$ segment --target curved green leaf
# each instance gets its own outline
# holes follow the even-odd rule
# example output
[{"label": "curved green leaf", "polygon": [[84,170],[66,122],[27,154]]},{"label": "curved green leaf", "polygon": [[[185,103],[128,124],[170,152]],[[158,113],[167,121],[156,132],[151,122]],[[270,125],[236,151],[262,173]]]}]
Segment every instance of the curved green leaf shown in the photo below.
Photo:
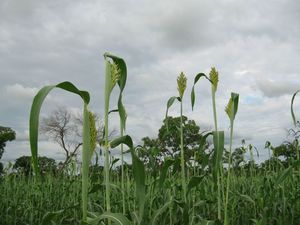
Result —
[{"label": "curved green leaf", "polygon": [[117,64],[117,65],[120,70],[121,75],[119,80],[118,81],[118,85],[120,89],[120,91],[118,101],[118,106],[119,116],[121,121],[121,125],[122,125],[121,129],[125,130],[127,117],[126,111],[122,101],[122,94],[126,85],[127,75],[127,67],[125,61],[121,58],[117,56],[113,55],[109,53],[105,53],[104,55],[105,59],[107,57],[112,59],[115,64]]},{"label": "curved green leaf", "polygon": [[239,194],[240,197],[244,199],[244,200],[249,202],[255,205],[255,202],[249,195]]},{"label": "curved green leaf", "polygon": [[116,224],[123,225],[132,225],[132,224],[123,214],[117,213],[104,212],[103,214],[99,215],[94,214],[90,213],[93,217],[93,218],[88,217],[87,223],[92,225],[96,225],[101,221],[107,219],[114,221]]},{"label": "curved green leaf", "polygon": [[169,108],[171,107],[176,99],[180,102],[181,101],[180,97],[173,96],[169,98],[167,102],[167,106],[165,118],[166,120],[166,124],[167,130],[168,132],[168,120],[167,120]]},{"label": "curved green leaf", "polygon": [[300,90],[299,90],[295,92],[292,97],[291,102],[291,113],[294,125],[295,127],[297,122],[297,121],[295,116],[293,108],[294,100],[296,96],[300,91]]},{"label": "curved green leaf", "polygon": [[163,205],[162,207],[155,211],[155,212],[152,218],[150,223],[151,225],[155,225],[159,223],[156,222],[158,222],[157,220],[159,215],[161,215],[164,211],[168,209],[171,204],[172,204],[173,200],[172,200],[168,202]]},{"label": "curved green leaf", "polygon": [[59,88],[79,95],[83,100],[86,104],[88,104],[90,100],[89,92],[80,90],[70,82],[66,81],[67,82],[63,82],[56,85],[52,85],[43,87],[36,95],[33,100],[30,113],[29,130],[29,135],[31,151],[33,163],[34,173],[38,176],[39,171],[37,158],[38,154],[38,136],[39,120],[39,116],[41,108],[42,105],[46,97],[52,89],[57,88]]},{"label": "curved green leaf", "polygon": [[206,143],[207,138],[211,135],[213,135],[213,132],[208,132],[208,133],[202,136],[199,143],[199,149],[198,147],[199,151],[203,151],[205,149],[203,149]]},{"label": "curved green leaf", "polygon": [[130,136],[129,135],[125,135],[120,137],[119,137],[115,139],[110,142],[110,147],[113,148],[114,148],[121,144],[125,144],[126,145],[131,149],[133,148],[133,142]]},{"label": "curved green leaf", "polygon": [[38,159],[38,139],[39,117],[41,107],[45,99],[51,90],[55,88],[60,88],[69,92],[79,95],[82,99],[84,103],[83,120],[83,138],[82,171],[82,199],[83,221],[87,220],[86,219],[87,213],[87,206],[88,184],[88,169],[90,157],[90,128],[89,113],[87,107],[89,103],[90,99],[89,93],[85,91],[80,90],[70,82],[63,82],[56,85],[46,86],[41,89],[34,98],[33,101],[30,113],[29,130],[30,142],[33,165],[34,171],[37,177],[39,176]]},{"label": "curved green leaf", "polygon": [[194,88],[196,84],[201,77],[204,77],[211,82],[209,78],[203,73],[199,73],[195,76],[194,81],[194,82],[191,93],[191,100],[192,110],[193,110],[195,102],[195,93]]},{"label": "curved green leaf", "polygon": [[47,225],[52,224],[54,218],[58,216],[63,215],[63,213],[66,211],[64,210],[57,210],[59,211],[52,212],[48,212],[43,216],[42,220],[41,225]]}]

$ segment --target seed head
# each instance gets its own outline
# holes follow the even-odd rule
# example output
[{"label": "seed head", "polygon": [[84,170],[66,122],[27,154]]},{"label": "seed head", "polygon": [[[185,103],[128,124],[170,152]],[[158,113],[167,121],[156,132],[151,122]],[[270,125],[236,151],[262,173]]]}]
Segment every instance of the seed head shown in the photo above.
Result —
[{"label": "seed head", "polygon": [[212,67],[210,73],[209,72],[210,79],[212,83],[212,84],[214,87],[215,91],[217,90],[218,82],[219,81],[218,77],[218,75],[219,77],[218,72],[215,68],[216,67]]},{"label": "seed head", "polygon": [[90,156],[92,157],[92,155],[94,152],[96,147],[97,137],[97,131],[95,123],[96,123],[95,120],[95,115],[90,111],[88,111],[89,120],[90,128],[90,146],[91,144],[90,148],[91,152]]},{"label": "seed head", "polygon": [[184,93],[186,89],[187,79],[184,73],[182,72],[181,72],[177,79],[178,89],[177,87],[179,94],[180,98],[182,98]]},{"label": "seed head", "polygon": [[121,72],[117,64],[116,63],[112,63],[111,66],[111,89],[113,89],[113,88],[119,80],[121,76]]},{"label": "seed head", "polygon": [[230,98],[226,107],[225,106],[225,111],[227,114],[230,120],[234,119],[233,118],[233,103],[234,105],[232,98]]}]

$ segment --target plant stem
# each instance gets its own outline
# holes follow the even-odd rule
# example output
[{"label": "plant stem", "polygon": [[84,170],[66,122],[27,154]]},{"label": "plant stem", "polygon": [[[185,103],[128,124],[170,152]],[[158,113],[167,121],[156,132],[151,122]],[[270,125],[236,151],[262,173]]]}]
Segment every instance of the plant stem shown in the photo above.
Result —
[{"label": "plant stem", "polygon": [[[124,216],[126,212],[125,203],[125,195],[124,178],[124,164],[123,149],[124,151],[123,147],[123,144],[121,144],[121,180],[122,196],[122,206]],[[124,129],[121,120],[120,122],[120,134],[122,137],[124,133]]]},{"label": "plant stem", "polygon": [[185,166],[184,153],[183,136],[183,107],[182,100],[183,100],[181,97],[180,106],[180,128],[181,152],[181,166],[182,182],[183,194],[183,198],[185,203],[187,202],[186,195],[186,190],[185,173]]},{"label": "plant stem", "polygon": [[228,206],[229,190],[230,176],[232,160],[232,150],[233,132],[233,120],[231,120],[230,123],[230,138],[229,155],[229,160],[228,167],[227,180],[226,191],[225,204],[224,221],[224,225],[227,225],[228,223]]},{"label": "plant stem", "polygon": [[[212,84],[212,99],[213,109],[214,121],[215,131],[218,136],[217,118],[216,107],[215,94],[216,90],[214,86]],[[218,196],[218,219],[221,220],[221,196],[220,179],[220,168],[217,173],[217,180]]]},{"label": "plant stem", "polygon": [[89,123],[89,119],[88,115],[87,106],[88,105],[84,104],[83,121],[83,144],[82,163],[82,197],[83,221],[86,222],[87,218],[87,214],[88,194],[88,182],[89,184],[88,175],[89,166],[90,142],[90,138]]},{"label": "plant stem", "polygon": [[[104,118],[105,140],[105,152],[104,150],[105,158],[105,163],[104,167],[105,173],[105,184],[106,192],[105,190],[106,208],[107,212],[109,212],[111,211],[110,200],[110,193],[109,174],[109,160],[108,131],[108,114],[109,110],[110,90],[110,67],[109,62],[106,61],[106,71],[104,96],[105,96]],[[110,219],[109,222],[110,224]]]}]

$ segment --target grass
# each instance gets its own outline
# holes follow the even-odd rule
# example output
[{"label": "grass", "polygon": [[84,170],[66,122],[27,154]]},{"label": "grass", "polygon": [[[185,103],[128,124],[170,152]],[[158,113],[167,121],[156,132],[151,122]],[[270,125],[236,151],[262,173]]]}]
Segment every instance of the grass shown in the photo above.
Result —
[{"label": "grass", "polygon": [[[207,166],[186,162],[183,138],[185,130],[182,122],[183,114],[183,102],[187,84],[187,80],[183,72],[177,78],[177,87],[179,96],[172,96],[167,102],[166,118],[168,118],[168,110],[177,99],[180,104],[180,152],[179,163],[174,159],[165,159],[161,167],[150,167],[138,157],[140,151],[145,151],[142,146],[134,146],[130,135],[124,135],[127,115],[122,100],[127,77],[126,63],[123,59],[105,52],[104,57],[105,64],[104,111],[104,141],[101,141],[105,150],[105,161],[103,167],[91,166],[91,159],[93,155],[96,142],[93,115],[89,110],[89,93],[81,90],[69,82],[65,82],[45,87],[40,90],[33,100],[30,117],[30,141],[34,176],[27,176],[17,173],[5,174],[0,181],[0,225],[21,224],[96,224],[149,225],[159,224],[163,225],[242,224],[246,225],[259,224],[269,225],[278,224],[300,224],[300,175],[298,171],[299,158],[297,149],[297,158],[286,166],[273,156],[276,165],[259,167],[252,161],[245,165],[237,168],[232,166],[233,126],[238,107],[238,94],[233,93],[225,110],[229,118],[230,124],[228,165],[224,165],[224,148],[225,132],[218,130],[216,108],[216,93],[219,80],[219,75],[216,69],[212,68],[208,77],[203,73],[199,73],[195,77],[191,93],[191,104],[193,109],[195,105],[195,86],[202,76],[210,82],[212,93],[212,99],[214,130],[204,135],[199,151],[205,151],[204,145],[208,136],[213,134],[213,150]],[[45,98],[54,88],[59,88],[79,96],[83,101],[83,140],[81,173],[45,174],[41,177],[38,161],[38,139],[39,113]],[[112,163],[109,158],[109,151],[119,146],[122,152],[130,152],[132,160],[132,165],[126,165],[122,154],[120,169],[112,170]],[[109,140],[109,115],[113,112],[118,112],[120,121],[120,136],[113,140]],[[119,87],[117,110],[111,110],[110,101],[112,90]],[[296,92],[291,101],[291,111],[293,120],[296,126],[296,120],[293,108]],[[252,147],[250,147],[251,155],[253,157]]]},{"label": "grass", "polygon": [[[81,177],[57,177],[50,175],[44,177],[42,182],[37,186],[33,179],[22,176],[17,176],[11,175],[0,181],[0,203],[1,217],[0,224],[42,224],[44,218],[47,213],[54,212],[59,212],[51,219],[56,224],[80,224],[81,220]],[[244,170],[241,175],[232,175],[230,185],[231,194],[229,196],[228,214],[230,215],[228,219],[229,224],[258,224],[259,220],[264,224],[300,224],[300,206],[299,193],[300,181],[299,177],[290,175],[280,185],[274,185],[278,177],[277,173],[269,173],[265,178],[262,172],[253,178],[253,182],[245,176],[248,171]],[[163,191],[158,191],[150,192],[154,187],[155,178],[148,175],[146,177],[146,188],[147,196],[144,220],[144,224],[151,224],[154,212],[161,210],[161,214],[158,214],[156,220],[161,224],[181,224],[182,214],[178,198],[181,194],[181,189],[176,184],[180,184],[181,180],[177,178],[168,177],[164,184]],[[208,174],[196,188],[193,197],[195,197],[195,203],[192,207],[195,209],[194,224],[205,224],[204,221],[214,221],[217,217],[217,201],[214,188],[214,182]],[[89,194],[89,210],[100,213],[104,211],[102,203],[105,199],[105,190],[104,185],[96,188],[95,183],[102,183],[103,173],[94,176],[93,184],[91,185],[90,192],[94,186],[94,192]],[[134,221],[135,217],[133,213],[135,208],[136,200],[132,193],[135,188],[133,177],[130,176],[126,184],[125,195],[128,200],[126,201],[127,209],[125,215],[129,220]],[[122,194],[118,188],[112,188],[111,198],[112,212],[122,212]],[[121,187],[121,183],[117,173],[114,172],[110,174],[115,185]],[[162,207],[167,203],[172,206],[166,209]],[[192,196],[189,196],[187,200],[191,200]],[[252,221],[257,219],[257,223]]]}]

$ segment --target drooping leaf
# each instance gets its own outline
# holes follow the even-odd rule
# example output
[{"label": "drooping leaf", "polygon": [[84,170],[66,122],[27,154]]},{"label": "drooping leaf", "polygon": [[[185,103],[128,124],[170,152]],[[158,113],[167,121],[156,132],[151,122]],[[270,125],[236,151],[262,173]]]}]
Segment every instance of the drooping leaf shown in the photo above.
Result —
[{"label": "drooping leaf", "polygon": [[126,128],[126,124],[127,116],[125,108],[122,101],[122,96],[124,89],[126,85],[127,75],[127,67],[125,62],[124,59],[121,58],[117,56],[113,55],[109,53],[105,53],[104,56],[105,57],[111,58],[113,61],[118,67],[121,73],[120,78],[118,81],[118,85],[120,89],[120,91],[118,101],[118,110],[120,119],[122,126],[121,130],[122,129],[125,130]]},{"label": "drooping leaf", "polygon": [[47,225],[52,224],[53,220],[55,217],[63,215],[63,214],[65,210],[59,210],[57,211],[52,212],[48,212],[43,216],[42,220],[41,225]]},{"label": "drooping leaf", "polygon": [[192,110],[193,110],[195,102],[195,91],[194,89],[196,84],[201,77],[203,77],[210,81],[210,79],[203,73],[199,73],[195,76],[194,81],[194,82],[191,93],[191,100]]},{"label": "drooping leaf", "polygon": [[114,159],[111,163],[110,170],[112,170],[114,165],[121,159],[118,158]]},{"label": "drooping leaf", "polygon": [[295,92],[292,97],[291,102],[291,112],[292,118],[294,125],[295,127],[297,123],[297,122],[293,108],[294,100],[296,96],[300,91],[300,90],[299,90]]},{"label": "drooping leaf", "polygon": [[265,146],[265,148],[269,148],[272,147],[271,142],[270,141],[266,141]]},{"label": "drooping leaf", "polygon": [[169,210],[169,207],[172,203],[173,201],[172,200],[168,202],[163,205],[162,207],[155,211],[152,217],[150,224],[152,225],[156,225],[160,222],[156,220],[159,218],[158,217],[164,213],[168,208]]},{"label": "drooping leaf", "polygon": [[30,113],[29,130],[29,135],[33,166],[37,178],[39,176],[38,159],[38,139],[39,117],[41,107],[45,99],[51,90],[55,88],[59,88],[78,95],[81,97],[84,103],[83,118],[84,121],[83,126],[83,149],[82,160],[83,164],[82,169],[82,201],[83,217],[83,221],[87,220],[86,219],[87,211],[87,205],[88,183],[88,169],[90,157],[90,131],[89,118],[87,106],[89,104],[90,98],[89,93],[86,91],[79,90],[76,86],[71,83],[66,81],[55,85],[46,86],[41,89],[36,95],[33,100]]},{"label": "drooping leaf", "polygon": [[215,221],[209,220],[202,220],[200,224],[201,225],[215,225]]},{"label": "drooping leaf", "polygon": [[39,171],[37,159],[38,153],[38,136],[39,120],[39,116],[41,108],[42,105],[46,97],[52,89],[57,88],[58,88],[71,92],[80,96],[86,104],[88,104],[90,100],[89,92],[80,90],[74,85],[70,82],[66,81],[67,82],[63,82],[56,85],[52,85],[43,87],[36,95],[33,100],[30,113],[29,130],[29,135],[31,151],[33,163],[34,171],[38,177]]},{"label": "drooping leaf", "polygon": [[213,132],[208,132],[208,133],[202,136],[199,143],[199,149],[198,147],[199,151],[203,151],[204,149],[204,147],[206,143],[207,138],[211,135],[213,135]]},{"label": "drooping leaf", "polygon": [[121,144],[125,144],[126,145],[131,149],[133,148],[133,142],[130,136],[129,135],[125,135],[120,137],[119,137],[115,139],[110,142],[110,147],[113,148],[114,148]]},{"label": "drooping leaf", "polygon": [[167,106],[165,118],[166,120],[166,125],[167,131],[169,130],[168,127],[168,122],[167,117],[168,119],[168,113],[169,109],[173,104],[176,99],[180,102],[181,101],[180,97],[172,96],[174,97],[170,97],[167,102]]},{"label": "drooping leaf", "polygon": [[90,215],[93,217],[88,217],[87,223],[93,225],[97,225],[101,221],[108,219],[114,222],[119,225],[132,225],[132,224],[123,214],[117,213],[104,212],[103,214],[99,215],[98,215],[94,213],[90,213]]},{"label": "drooping leaf", "polygon": [[243,194],[239,194],[240,197],[246,201],[255,205],[255,201],[248,195]]},{"label": "drooping leaf", "polygon": [[118,109],[114,109],[112,110],[111,110],[107,113],[110,114],[116,112],[118,112]]}]

